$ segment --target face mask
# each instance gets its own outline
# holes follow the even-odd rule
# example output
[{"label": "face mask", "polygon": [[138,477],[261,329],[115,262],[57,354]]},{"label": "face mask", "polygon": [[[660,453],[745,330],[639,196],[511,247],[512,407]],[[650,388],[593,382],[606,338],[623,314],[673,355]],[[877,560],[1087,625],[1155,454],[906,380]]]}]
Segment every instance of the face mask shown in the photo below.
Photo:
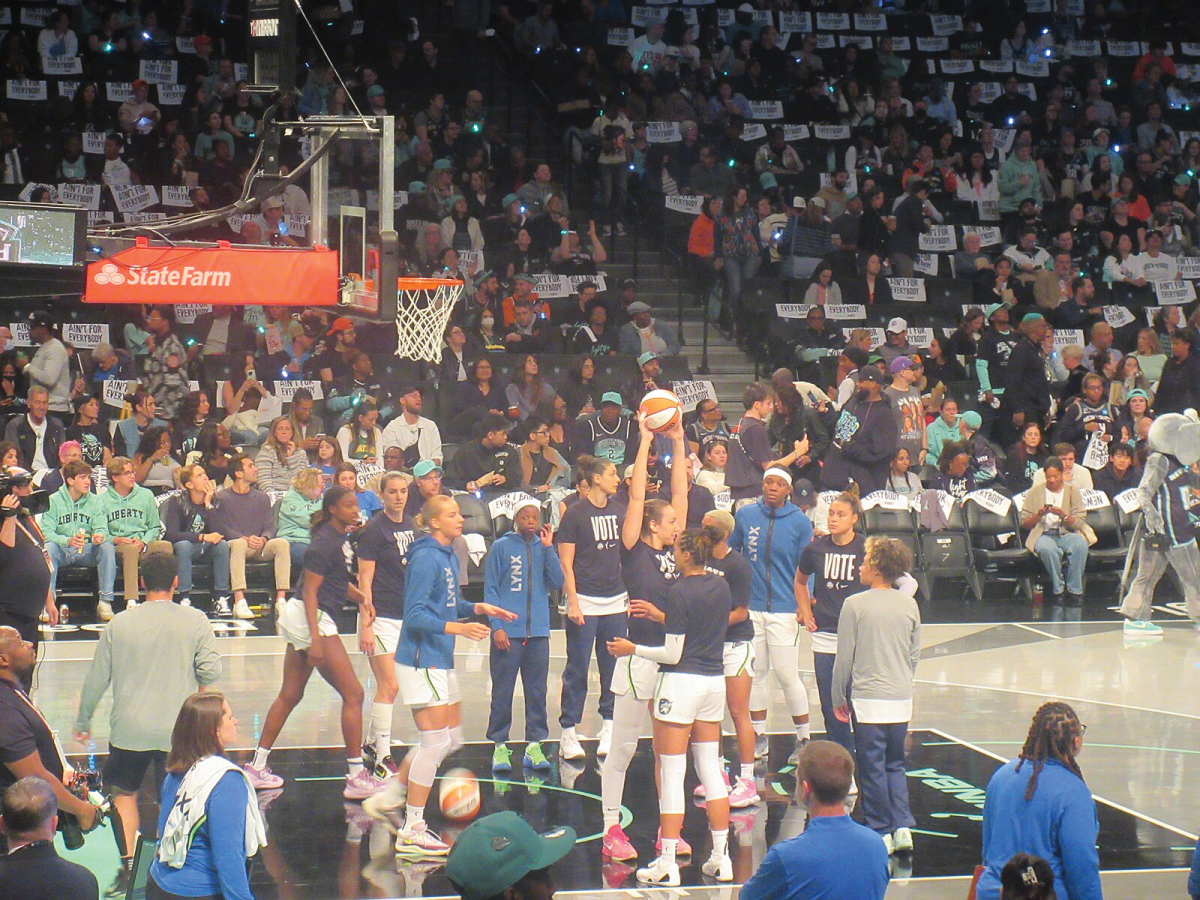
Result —
[{"label": "face mask", "polygon": [[486,328],[492,327],[494,323],[494,319],[492,318],[486,317],[481,319],[481,325]]}]

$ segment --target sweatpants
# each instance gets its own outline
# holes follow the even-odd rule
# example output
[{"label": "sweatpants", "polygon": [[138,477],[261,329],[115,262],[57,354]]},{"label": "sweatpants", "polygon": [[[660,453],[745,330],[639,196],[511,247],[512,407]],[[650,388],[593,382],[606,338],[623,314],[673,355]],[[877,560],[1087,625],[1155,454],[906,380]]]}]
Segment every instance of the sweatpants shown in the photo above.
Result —
[{"label": "sweatpants", "polygon": [[600,686],[599,712],[602,719],[612,720],[615,699],[610,687],[616,660],[607,651],[607,641],[628,635],[627,613],[623,611],[604,615],[585,616],[583,626],[566,619],[565,624],[567,643],[567,661],[562,677],[559,724],[561,728],[574,728],[582,720],[584,704],[587,692],[590,664],[594,648],[598,667]]},{"label": "sweatpants", "polygon": [[1137,572],[1118,611],[1127,618],[1147,622],[1151,617],[1151,609],[1155,588],[1169,563],[1175,570],[1183,587],[1188,613],[1194,622],[1200,623],[1200,550],[1195,539],[1187,543],[1171,547],[1164,552],[1149,550],[1142,546],[1137,564]]},{"label": "sweatpants", "polygon": [[891,834],[898,828],[915,826],[915,820],[910,810],[905,765],[905,742],[908,726],[907,722],[888,724],[868,724],[855,720],[854,725],[858,776],[857,780],[865,823],[870,828],[880,834]]},{"label": "sweatpants", "polygon": [[519,672],[525,699],[525,739],[530,742],[540,742],[548,736],[547,713],[547,685],[549,662],[549,637],[511,638],[508,651],[498,650],[493,643],[490,650],[489,665],[491,680],[491,707],[486,737],[493,743],[507,742],[509,737],[516,680]]},{"label": "sweatpants", "polygon": [[854,756],[855,752],[855,742],[850,724],[842,722],[834,715],[832,700],[832,676],[837,654],[814,652],[814,668],[823,720],[828,738],[838,743]]}]

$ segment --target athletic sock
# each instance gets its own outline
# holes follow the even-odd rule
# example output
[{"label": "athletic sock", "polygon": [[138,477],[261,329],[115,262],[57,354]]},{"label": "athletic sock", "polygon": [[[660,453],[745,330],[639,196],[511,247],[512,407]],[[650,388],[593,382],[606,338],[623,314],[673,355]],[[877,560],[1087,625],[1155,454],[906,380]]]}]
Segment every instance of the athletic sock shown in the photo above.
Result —
[{"label": "athletic sock", "polygon": [[678,839],[672,839],[662,838],[661,843],[660,861],[664,865],[671,865],[676,863],[676,855]]},{"label": "athletic sock", "polygon": [[419,807],[410,805],[406,809],[406,817],[404,830],[409,831],[414,830],[424,823],[424,806]]},{"label": "athletic sock", "polygon": [[252,766],[256,769],[262,770],[266,765],[271,748],[265,748],[260,746],[256,748]]},{"label": "athletic sock", "polygon": [[719,830],[711,830],[712,842],[712,857],[723,857],[728,856],[728,828]]},{"label": "athletic sock", "polygon": [[767,728],[767,720],[765,719],[759,720],[751,719],[751,725],[756,737],[765,733]]},{"label": "athletic sock", "polygon": [[603,829],[606,833],[610,828],[619,824],[619,809],[602,808],[602,815]]},{"label": "athletic sock", "polygon": [[353,778],[364,770],[364,766],[362,756],[352,758],[347,758],[348,777]]},{"label": "athletic sock", "polygon": [[795,725],[795,729],[798,740],[806,740],[810,738],[811,731],[810,728],[810,723],[807,722]]},{"label": "athletic sock", "polygon": [[576,737],[576,730],[574,726],[567,728],[563,728],[561,734],[561,739],[565,739],[569,737],[574,738]]},{"label": "athletic sock", "polygon": [[740,765],[740,778],[747,779],[753,781],[754,779],[754,763],[745,764],[744,763]]},{"label": "athletic sock", "polygon": [[394,705],[390,703],[382,703],[377,701],[372,703],[370,723],[370,733],[374,740],[376,758],[380,761],[390,754],[392,721],[393,717]]}]

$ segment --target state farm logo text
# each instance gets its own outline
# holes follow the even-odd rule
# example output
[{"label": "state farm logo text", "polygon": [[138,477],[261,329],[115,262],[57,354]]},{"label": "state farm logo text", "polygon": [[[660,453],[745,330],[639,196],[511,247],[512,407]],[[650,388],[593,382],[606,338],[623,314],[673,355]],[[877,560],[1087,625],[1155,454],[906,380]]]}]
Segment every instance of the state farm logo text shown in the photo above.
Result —
[{"label": "state farm logo text", "polygon": [[179,269],[149,268],[127,268],[123,270],[113,263],[105,263],[92,279],[98,285],[165,286],[202,287],[222,288],[231,287],[233,273],[226,271],[203,270],[188,265]]}]

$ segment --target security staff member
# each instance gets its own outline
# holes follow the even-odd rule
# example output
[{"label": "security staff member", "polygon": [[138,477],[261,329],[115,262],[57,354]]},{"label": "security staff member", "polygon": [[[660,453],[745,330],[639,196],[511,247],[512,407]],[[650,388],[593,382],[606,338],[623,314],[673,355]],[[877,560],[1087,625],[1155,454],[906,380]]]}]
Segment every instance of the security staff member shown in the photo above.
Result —
[{"label": "security staff member", "polygon": [[[21,499],[32,493],[32,484],[27,481],[23,484],[14,483],[0,502],[0,571],[5,574],[0,580],[0,625],[12,626],[36,651],[39,641],[39,617],[44,609],[52,626],[58,623],[58,613],[50,587],[51,576],[42,533],[35,519],[20,508]],[[26,692],[31,689],[32,667],[24,677],[22,684]],[[14,467],[9,469],[9,477],[29,476],[25,470]]]}]

